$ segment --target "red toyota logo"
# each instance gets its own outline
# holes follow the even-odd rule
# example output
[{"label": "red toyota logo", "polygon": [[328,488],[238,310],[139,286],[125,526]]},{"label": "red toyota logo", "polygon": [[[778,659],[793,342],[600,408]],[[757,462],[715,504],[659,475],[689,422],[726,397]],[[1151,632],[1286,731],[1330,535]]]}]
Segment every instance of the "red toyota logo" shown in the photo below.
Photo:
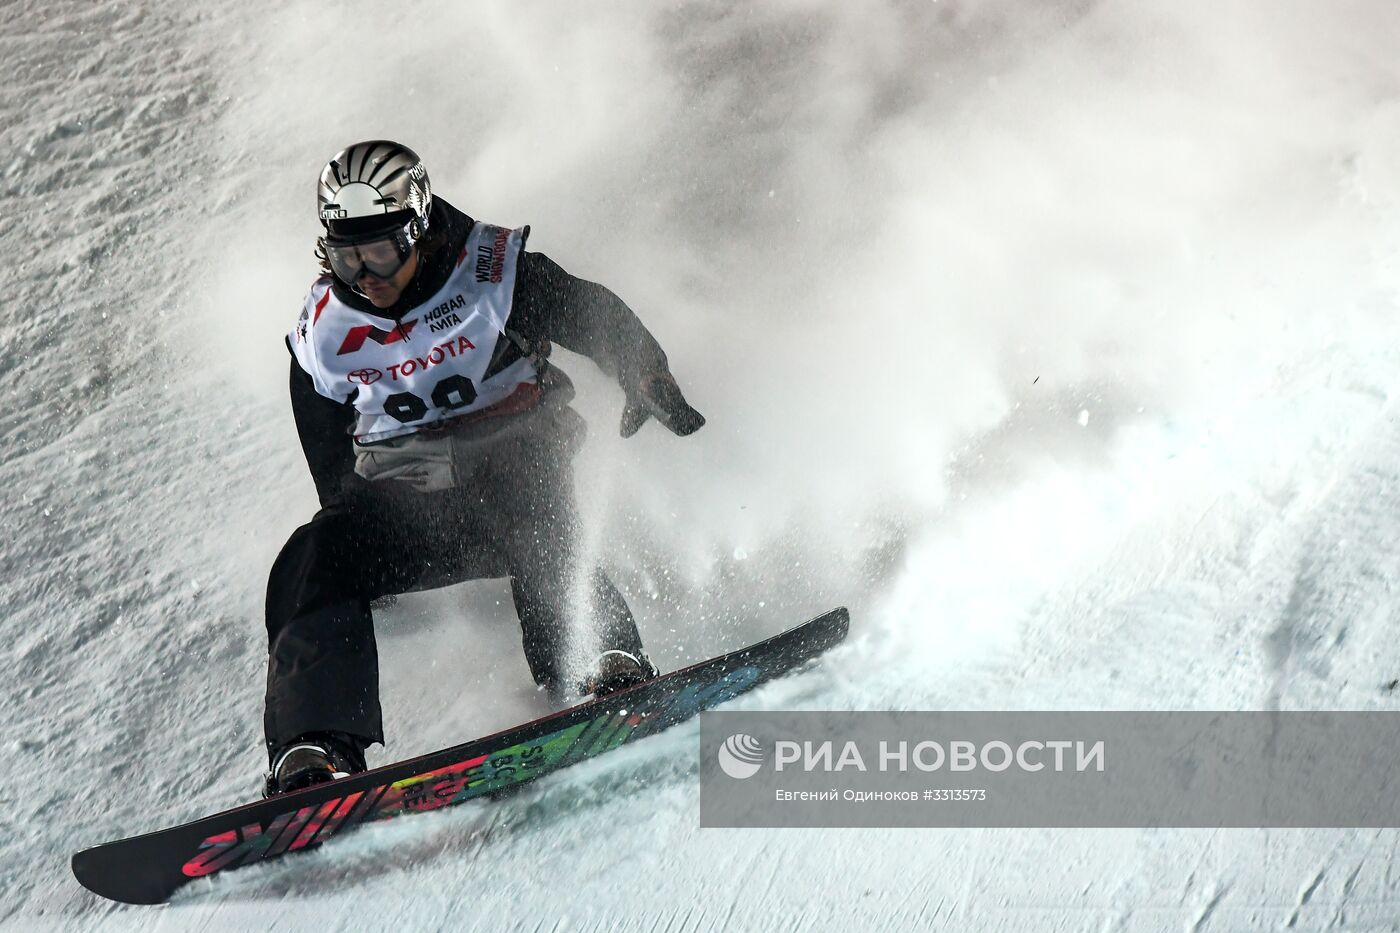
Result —
[{"label": "red toyota logo", "polygon": [[359,383],[367,386],[376,382],[381,378],[383,374],[379,369],[367,368],[350,372],[347,377],[349,381]]}]

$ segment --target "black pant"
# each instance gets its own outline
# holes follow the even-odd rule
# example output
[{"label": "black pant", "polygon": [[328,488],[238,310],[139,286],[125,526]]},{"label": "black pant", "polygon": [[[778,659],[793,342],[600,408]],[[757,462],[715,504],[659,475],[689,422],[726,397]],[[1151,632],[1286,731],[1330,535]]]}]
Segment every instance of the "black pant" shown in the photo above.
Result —
[{"label": "black pant", "polygon": [[[270,753],[309,732],[339,731],[359,738],[365,745],[383,741],[376,646],[369,602],[379,596],[431,588],[469,579],[508,576],[522,629],[524,652],[535,682],[553,688],[561,686],[563,654],[569,629],[569,597],[577,524],[571,477],[572,444],[530,440],[509,443],[485,458],[468,488],[421,494],[395,480],[366,485],[366,491],[324,508],[292,534],[271,569],[266,606],[269,654],[265,731]],[[600,647],[642,653],[635,622],[620,592],[599,569],[588,576]]]}]

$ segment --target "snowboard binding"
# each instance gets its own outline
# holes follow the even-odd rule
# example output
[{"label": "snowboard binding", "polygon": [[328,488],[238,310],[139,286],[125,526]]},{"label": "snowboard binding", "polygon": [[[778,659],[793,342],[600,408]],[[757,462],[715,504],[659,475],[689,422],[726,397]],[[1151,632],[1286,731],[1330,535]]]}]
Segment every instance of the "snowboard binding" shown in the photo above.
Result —
[{"label": "snowboard binding", "polygon": [[271,768],[265,775],[263,797],[267,798],[303,789],[365,771],[366,767],[363,750],[359,742],[350,736],[336,733],[323,733],[304,736],[285,747],[274,757]]}]

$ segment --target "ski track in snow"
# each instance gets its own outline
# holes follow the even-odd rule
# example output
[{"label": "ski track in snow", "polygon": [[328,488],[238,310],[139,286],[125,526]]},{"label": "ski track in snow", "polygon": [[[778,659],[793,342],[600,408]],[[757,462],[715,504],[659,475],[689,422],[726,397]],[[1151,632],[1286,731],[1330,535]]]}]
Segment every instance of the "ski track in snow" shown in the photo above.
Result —
[{"label": "ski track in snow", "polygon": [[[828,3],[653,8],[637,0],[585,22],[567,5],[465,12],[427,1],[404,19],[355,1],[337,15],[377,23],[339,53],[364,64],[327,83],[323,7],[19,1],[0,7],[0,187],[9,257],[2,341],[6,601],[0,925],[16,929],[479,929],[648,931],[874,929],[1191,931],[1400,929],[1394,830],[699,830],[694,723],[551,777],[513,798],[360,830],[316,852],[189,885],[168,908],[125,908],[88,895],[66,866],[75,849],[237,804],[254,793],[261,759],[262,585],[277,548],[315,506],[284,400],[283,334],[310,276],[310,175],[339,144],[379,133],[423,140],[438,192],[487,219],[538,224],[533,245],[618,288],[657,333],[711,425],[683,445],[653,430],[624,445],[612,436],[618,391],[565,353],[594,436],[580,466],[592,540],[626,587],[654,656],[671,668],[750,641],[841,601],[853,607],[852,639],[815,670],[743,697],[741,707],[785,709],[1395,709],[1400,561],[1400,365],[1397,14],[1385,3],[1341,2],[1322,25],[1293,2],[1263,30],[1250,12],[1187,3],[1170,15],[1113,2],[1064,1],[1006,13],[952,1],[927,9]],[[544,711],[524,669],[506,588],[486,581],[407,598],[379,618],[389,749],[370,752],[381,763],[488,733]],[[1292,97],[1271,97],[1276,58],[1301,51]],[[1107,149],[1143,145],[1118,164],[1089,147],[1102,107]],[[415,79],[375,46],[422,49]],[[758,338],[735,341],[722,317],[751,313]],[[834,255],[881,282],[820,267]]]}]

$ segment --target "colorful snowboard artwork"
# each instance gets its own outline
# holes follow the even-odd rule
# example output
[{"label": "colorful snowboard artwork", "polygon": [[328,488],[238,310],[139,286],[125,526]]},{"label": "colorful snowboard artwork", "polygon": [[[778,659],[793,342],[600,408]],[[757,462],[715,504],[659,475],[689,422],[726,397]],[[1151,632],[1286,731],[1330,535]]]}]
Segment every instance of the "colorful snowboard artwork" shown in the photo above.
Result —
[{"label": "colorful snowboard artwork", "polygon": [[81,884],[101,896],[128,903],[149,904],[164,902],[184,882],[315,846],[352,827],[421,812],[511,790],[541,776],[677,724],[813,659],[844,639],[850,622],[846,609],[838,608],[757,644],[662,676],[637,686],[468,743],[286,795],[263,800],[179,826],[86,849],[72,856],[72,870]]},{"label": "colorful snowboard artwork", "polygon": [[[414,812],[425,812],[503,790],[566,764],[592,757],[622,745],[643,722],[650,722],[655,712],[605,712],[593,719],[487,754],[481,754],[432,771],[280,815],[265,829],[257,822],[204,839],[200,853],[181,867],[187,877],[202,877],[239,862],[246,864],[322,841],[342,826],[381,821]],[[689,684],[661,714],[678,713],[683,718],[729,698],[747,689],[759,678],[759,669],[747,666],[734,670],[706,691]]]}]

